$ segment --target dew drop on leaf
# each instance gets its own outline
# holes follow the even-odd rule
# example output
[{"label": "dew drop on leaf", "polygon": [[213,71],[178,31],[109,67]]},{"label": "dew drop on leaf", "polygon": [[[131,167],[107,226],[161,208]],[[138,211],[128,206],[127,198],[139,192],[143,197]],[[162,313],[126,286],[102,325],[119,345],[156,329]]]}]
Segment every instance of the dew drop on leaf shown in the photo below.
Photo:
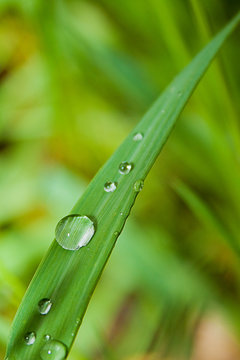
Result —
[{"label": "dew drop on leaf", "polygon": [[134,183],[133,188],[135,192],[139,192],[143,189],[144,183],[144,181],[142,180],[138,180]]},{"label": "dew drop on leaf", "polygon": [[35,332],[31,331],[33,332],[30,332],[26,333],[24,337],[24,342],[25,340],[26,345],[30,345],[34,344],[35,340],[36,340],[36,336]]},{"label": "dew drop on leaf", "polygon": [[60,246],[61,246],[65,249],[70,250],[77,250],[82,247],[87,245],[92,238],[95,232],[94,224],[92,220],[90,220],[87,216],[73,215],[68,215],[59,221],[56,227],[55,233],[56,239]]},{"label": "dew drop on leaf", "polygon": [[44,334],[44,339],[45,341],[49,341],[51,339],[51,335],[47,334],[45,336]]},{"label": "dew drop on leaf", "polygon": [[104,186],[104,191],[107,192],[113,192],[115,191],[117,187],[117,183],[115,182],[106,182]]},{"label": "dew drop on leaf", "polygon": [[136,133],[135,133],[133,137],[133,140],[137,142],[142,140],[143,138],[143,134],[140,132]]},{"label": "dew drop on leaf", "polygon": [[120,174],[127,175],[125,174],[129,174],[133,167],[133,165],[132,164],[125,161],[123,162],[119,165],[119,170]]},{"label": "dew drop on leaf", "polygon": [[40,356],[42,360],[62,360],[66,358],[67,353],[67,349],[65,345],[61,342],[56,340],[52,340],[48,342],[42,347],[42,348],[40,352]]},{"label": "dew drop on leaf", "polygon": [[40,314],[44,315],[48,314],[52,306],[52,303],[50,299],[45,298],[41,300],[40,300],[38,304],[38,307]]}]

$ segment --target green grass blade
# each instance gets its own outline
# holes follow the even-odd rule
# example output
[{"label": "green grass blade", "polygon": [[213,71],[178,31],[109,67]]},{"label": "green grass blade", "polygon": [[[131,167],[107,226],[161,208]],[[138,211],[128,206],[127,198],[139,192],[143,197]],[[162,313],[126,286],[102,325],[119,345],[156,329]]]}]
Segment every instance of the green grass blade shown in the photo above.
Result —
[{"label": "green grass blade", "polygon": [[204,224],[210,228],[214,229],[225,242],[225,243],[229,245],[233,251],[233,252],[238,258],[240,251],[239,245],[238,241],[224,225],[214,212],[204,202],[196,193],[185,184],[178,180],[172,185],[178,194],[186,203],[190,207],[192,211]]},{"label": "green grass blade", "polygon": [[[52,359],[64,359],[71,347],[96,284],[133,205],[138,193],[135,187],[137,181],[144,180],[165,142],[179,115],[197,84],[226,38],[234,28],[239,20],[239,14],[212,40],[172,82],[118,149],[96,176],[90,184],[81,199],[76,204],[71,213],[85,215],[92,219],[95,225],[96,232],[89,244],[77,251],[71,251],[64,249],[54,240],[51,247],[35,275],[27,291],[13,323],[7,354],[9,360],[16,359],[48,359],[50,354]],[[40,355],[44,346],[50,346],[51,342],[46,342],[45,335],[50,335],[52,339],[60,342],[66,346],[66,353],[52,349],[52,353],[45,352]],[[44,298],[52,299],[52,308],[47,315],[40,314],[38,310],[38,302]],[[126,176],[119,173],[119,164],[124,161],[133,164],[132,169]],[[27,332],[33,332],[37,335],[35,342],[27,346],[23,338]],[[117,182],[117,189],[113,192],[104,192],[104,184],[109,181]],[[144,135],[141,141],[133,141],[134,134],[139,132]]]}]

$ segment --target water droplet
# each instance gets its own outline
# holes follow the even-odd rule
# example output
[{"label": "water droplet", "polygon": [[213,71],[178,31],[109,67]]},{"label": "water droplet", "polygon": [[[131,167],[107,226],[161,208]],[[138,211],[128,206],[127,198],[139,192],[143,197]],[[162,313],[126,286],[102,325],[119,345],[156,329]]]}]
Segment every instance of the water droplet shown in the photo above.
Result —
[{"label": "water droplet", "polygon": [[104,190],[107,192],[113,192],[115,191],[117,187],[117,183],[115,182],[106,182],[104,186]]},{"label": "water droplet", "polygon": [[51,339],[51,335],[47,334],[45,336],[44,334],[44,339],[45,341],[49,341]]},{"label": "water droplet", "polygon": [[48,314],[52,306],[52,303],[50,299],[45,298],[41,300],[40,300],[38,304],[38,307],[40,314],[44,315]]},{"label": "water droplet", "polygon": [[140,132],[136,133],[135,134],[133,137],[133,140],[136,141],[141,141],[143,138],[143,134]]},{"label": "water droplet", "polygon": [[115,230],[114,235],[116,238],[119,234],[119,232],[117,231],[116,232]]},{"label": "water droplet", "polygon": [[143,189],[144,183],[144,181],[140,179],[141,180],[138,180],[134,183],[133,188],[135,192],[139,192]]},{"label": "water droplet", "polygon": [[50,341],[44,345],[40,352],[40,356],[42,360],[62,360],[66,358],[67,353],[67,349],[65,345],[59,341],[55,340],[52,340]]},{"label": "water droplet", "polygon": [[30,332],[26,333],[24,337],[24,342],[25,340],[26,345],[30,345],[34,344],[35,340],[36,340],[36,336],[35,332],[31,331],[33,332]]},{"label": "water droplet", "polygon": [[56,227],[55,234],[57,242],[65,249],[70,250],[77,250],[81,247],[86,246],[92,238],[95,232],[94,224],[87,216],[73,215],[68,215],[59,221]]},{"label": "water droplet", "polygon": [[123,212],[120,212],[120,216],[123,216]]},{"label": "water droplet", "polygon": [[133,167],[133,165],[132,164],[125,161],[123,162],[119,165],[119,172],[124,175],[129,174]]}]

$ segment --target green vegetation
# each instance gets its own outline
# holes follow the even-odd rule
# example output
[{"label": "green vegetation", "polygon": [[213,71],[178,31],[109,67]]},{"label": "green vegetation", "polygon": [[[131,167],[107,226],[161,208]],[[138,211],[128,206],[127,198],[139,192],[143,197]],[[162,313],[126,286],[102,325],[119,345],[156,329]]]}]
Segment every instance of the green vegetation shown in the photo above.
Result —
[{"label": "green vegetation", "polygon": [[[185,11],[194,14],[195,34],[201,43],[197,31],[205,38],[209,32],[204,10],[195,0],[175,8],[151,0],[147,16],[145,3],[124,3],[126,7],[106,1],[94,2],[54,2],[49,4],[36,1],[27,6],[13,2],[1,5],[2,21],[2,84],[0,91],[1,125],[1,165],[2,233],[0,241],[1,289],[1,308],[0,329],[3,352],[6,345],[7,329],[27,285],[49,243],[49,235],[57,221],[63,216],[98,168],[133,126],[130,122],[148,107],[157,92],[186,62],[196,50],[194,34],[188,34],[189,46],[183,41],[187,27],[184,21]],[[150,176],[126,228],[117,245],[99,283],[69,359],[96,358],[113,359],[153,353],[185,358],[190,354],[199,324],[212,312],[225,317],[235,335],[239,337],[238,292],[238,229],[239,187],[238,160],[239,138],[235,97],[239,91],[235,80],[237,55],[224,60],[223,65],[215,64],[186,109],[168,144]],[[21,358],[35,354],[34,346],[23,346],[22,332],[33,324],[38,335],[51,335],[70,347],[94,286],[128,214],[145,177],[167,137],[177,117],[209,62],[231,29],[232,24],[218,36],[169,87],[94,179],[72,212],[90,216],[97,230],[89,245],[76,252],[63,250],[55,241],[28,291],[14,326],[9,349]],[[119,173],[118,166],[125,158],[134,168],[126,175]],[[43,312],[39,315],[36,305],[39,299],[53,297],[51,312],[45,317],[49,304],[47,300],[39,305]],[[116,191],[104,192],[103,184],[115,180]],[[235,54],[234,36],[226,53]],[[132,169],[124,163],[120,169],[123,174]],[[25,338],[30,344],[34,339],[34,334],[28,333]],[[25,47],[19,55],[19,43],[23,38]],[[58,344],[58,357],[66,351]],[[75,222],[72,230],[79,231]],[[180,22],[177,10],[183,15]],[[107,191],[114,184],[106,184]],[[174,59],[170,69],[169,58]],[[136,132],[140,134],[134,142]]]}]

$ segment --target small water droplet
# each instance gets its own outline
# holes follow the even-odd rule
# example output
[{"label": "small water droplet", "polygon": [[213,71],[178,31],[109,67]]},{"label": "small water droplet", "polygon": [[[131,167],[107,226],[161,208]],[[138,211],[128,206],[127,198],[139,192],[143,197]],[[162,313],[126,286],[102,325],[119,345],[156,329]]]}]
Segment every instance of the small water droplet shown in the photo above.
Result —
[{"label": "small water droplet", "polygon": [[25,340],[26,345],[30,345],[34,344],[35,340],[36,340],[36,336],[35,332],[31,331],[33,332],[30,332],[26,333],[24,337],[24,342]]},{"label": "small water droplet", "polygon": [[115,191],[117,187],[117,183],[115,182],[106,182],[104,186],[105,193],[106,192],[113,192]]},{"label": "small water droplet", "polygon": [[119,232],[117,231],[116,232],[115,230],[114,235],[116,238],[119,234]]},{"label": "small water droplet", "polygon": [[132,164],[125,161],[123,162],[119,165],[119,170],[120,174],[127,175],[125,174],[129,174],[133,167],[133,165]]},{"label": "small water droplet", "polygon": [[135,192],[139,192],[143,189],[144,183],[144,181],[140,179],[141,180],[138,180],[134,183],[133,188]]},{"label": "small water droplet", "polygon": [[40,356],[42,360],[64,360],[67,354],[67,349],[65,345],[61,342],[56,340],[51,340],[43,346],[40,352]]},{"label": "small water droplet", "polygon": [[50,299],[45,298],[41,300],[40,300],[38,304],[38,307],[40,314],[44,315],[48,314],[52,306],[52,303]]},{"label": "small water droplet", "polygon": [[73,215],[68,215],[59,221],[56,227],[55,234],[57,242],[65,249],[70,250],[77,250],[82,247],[87,245],[92,238],[95,232],[94,224],[87,216]]},{"label": "small water droplet", "polygon": [[49,341],[51,339],[51,335],[47,334],[45,336],[44,334],[44,339],[45,341]]},{"label": "small water droplet", "polygon": [[120,212],[120,216],[123,216],[123,212]]},{"label": "small water droplet", "polygon": [[140,132],[136,133],[135,133],[133,137],[133,140],[136,141],[141,141],[143,138],[143,134]]}]

